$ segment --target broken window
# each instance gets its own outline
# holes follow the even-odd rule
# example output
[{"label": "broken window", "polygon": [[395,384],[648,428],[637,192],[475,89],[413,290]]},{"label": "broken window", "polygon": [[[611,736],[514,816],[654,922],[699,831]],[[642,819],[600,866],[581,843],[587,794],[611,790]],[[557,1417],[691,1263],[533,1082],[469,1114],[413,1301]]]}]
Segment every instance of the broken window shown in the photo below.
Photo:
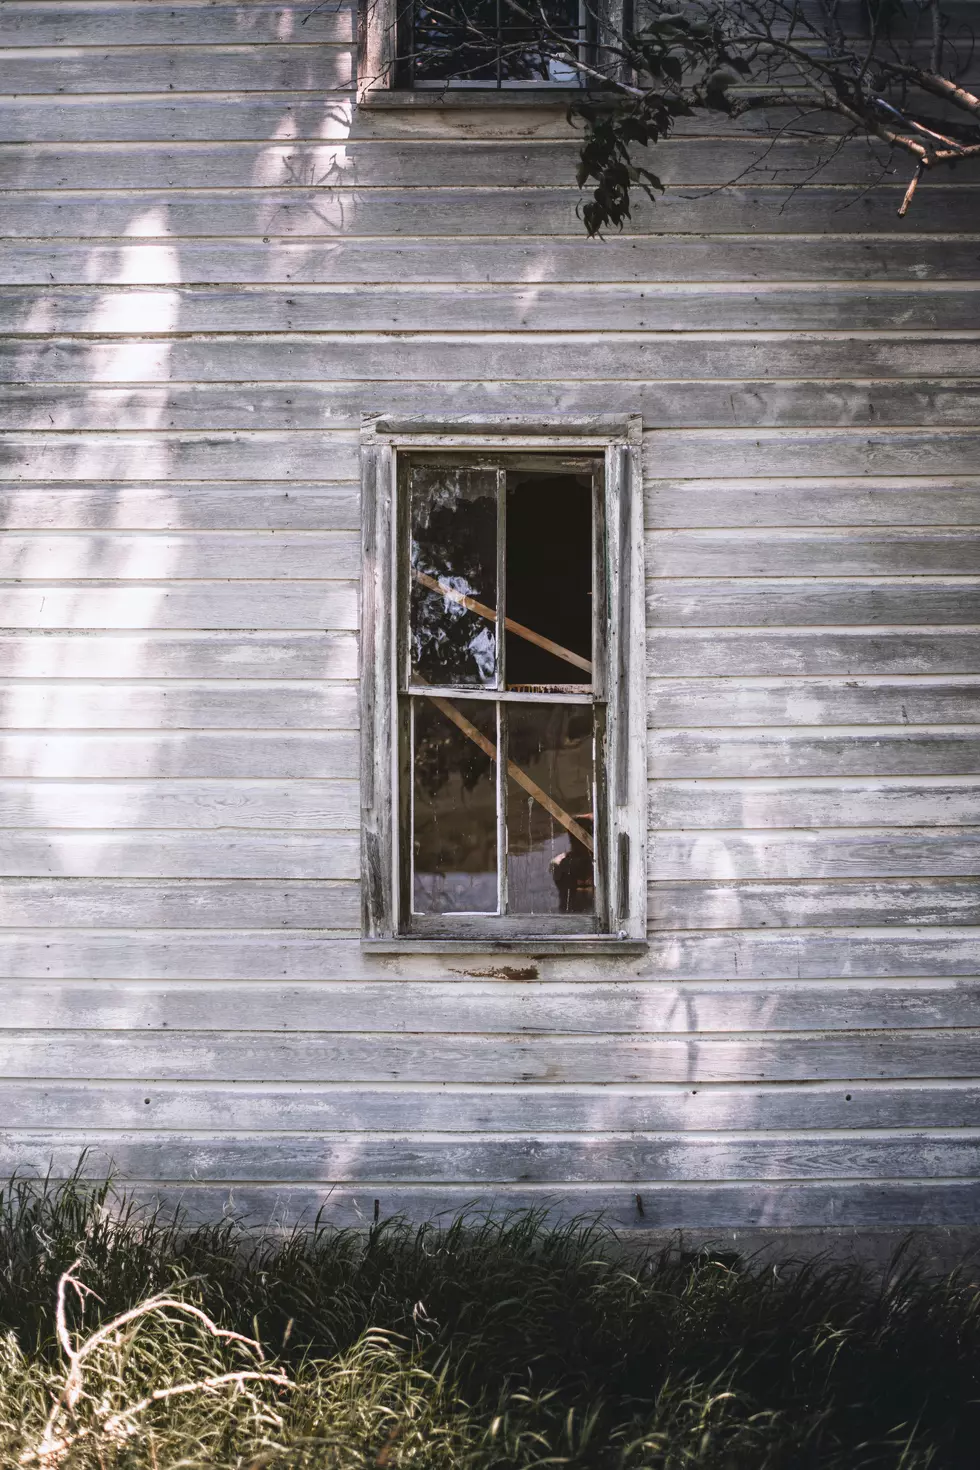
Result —
[{"label": "broken window", "polygon": [[[521,15],[504,0],[452,0],[436,6],[415,0],[399,9],[399,84],[414,87],[460,87],[501,88],[525,85],[570,87],[582,85],[582,75],[575,67],[553,54],[555,48],[542,47],[540,27],[523,23]],[[546,0],[535,12],[572,51],[584,58],[594,28],[586,0]]]},{"label": "broken window", "polygon": [[[636,881],[642,870],[643,799],[629,799],[643,784],[642,710],[629,711],[630,692],[642,678],[642,652],[627,637],[641,589],[634,562],[639,537],[628,535],[638,513],[623,471],[632,461],[624,450],[487,452],[378,452],[364,486],[379,541],[366,540],[364,662],[368,675],[364,731],[366,926],[369,933],[432,937],[634,934],[645,920]],[[390,569],[390,597],[379,585]]]}]

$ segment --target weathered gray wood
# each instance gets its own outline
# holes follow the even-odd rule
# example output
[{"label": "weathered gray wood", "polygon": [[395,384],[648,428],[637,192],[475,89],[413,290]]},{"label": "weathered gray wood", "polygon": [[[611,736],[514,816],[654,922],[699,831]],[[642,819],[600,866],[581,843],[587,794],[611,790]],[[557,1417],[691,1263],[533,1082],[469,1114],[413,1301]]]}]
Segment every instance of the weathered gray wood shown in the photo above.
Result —
[{"label": "weathered gray wood", "polygon": [[[354,484],[268,486],[173,483],[148,484],[128,482],[113,484],[32,484],[28,487],[6,484],[0,492],[0,515],[7,530],[107,530],[120,531],[265,530],[326,531],[356,530],[359,524],[358,489]],[[141,419],[140,400],[148,405],[158,390],[109,390],[105,415],[114,422],[128,412],[124,406],[117,412],[115,404],[130,404]],[[23,400],[35,399],[31,413],[51,414],[74,400],[71,390],[62,387],[45,390],[27,389]],[[220,410],[204,391],[194,427],[202,428],[202,420],[220,418]],[[278,390],[231,390],[242,404]],[[98,403],[99,389],[84,389],[79,400]],[[276,417],[285,400],[280,398],[268,417]],[[286,393],[301,399],[303,389],[285,389]],[[217,397],[227,390],[216,389]]]},{"label": "weathered gray wood", "polygon": [[647,462],[649,474],[667,476],[689,476],[727,474],[790,475],[804,465],[810,474],[837,476],[860,474],[901,475],[970,474],[975,468],[980,448],[980,431],[975,429],[944,432],[921,429],[840,430],[810,429],[798,434],[788,430],[744,429],[721,432],[664,431],[650,438]]},{"label": "weathered gray wood", "polygon": [[[52,194],[12,191],[0,200],[0,234],[27,239],[42,237],[69,239],[124,236],[134,217],[158,212],[167,222],[168,235],[194,237],[264,236],[328,238],[340,235],[575,235],[582,227],[576,212],[579,190],[499,188],[493,199],[475,189],[346,189],[332,188],[267,191],[105,193],[97,201],[83,191]],[[896,234],[907,227],[896,214],[905,190],[902,184],[863,189],[820,186],[738,186],[700,196],[674,187],[650,202],[641,195],[633,203],[631,233],[759,232],[774,234]],[[187,89],[236,90],[235,71],[246,72],[255,59],[227,51],[221,59],[209,50],[197,60],[183,47],[179,55],[140,75],[128,70],[130,90],[166,90],[171,80]],[[307,58],[285,47],[279,85],[288,87],[291,67],[299,85],[321,88],[328,82],[331,56],[336,86],[345,85],[347,53],[317,46]],[[951,234],[975,233],[977,205],[972,185],[931,184],[935,208],[942,211],[944,230]],[[58,90],[52,69],[41,66],[33,75],[18,61],[18,85],[26,91],[32,83]],[[64,87],[94,79],[87,60],[73,77],[65,68]],[[267,65],[263,75],[275,85],[274,69]]]},{"label": "weathered gray wood", "polygon": [[136,437],[98,433],[7,436],[0,444],[0,480],[160,481],[170,475],[177,479],[305,480],[315,483],[331,477],[348,482],[356,472],[355,446],[350,437],[313,433],[215,435],[196,437],[165,433]]},{"label": "weathered gray wood", "polygon": [[832,828],[822,832],[701,831],[692,833],[653,832],[649,848],[649,872],[651,880],[870,878],[925,876],[980,876],[980,828],[937,828],[928,830],[892,828],[875,831]]},{"label": "weathered gray wood", "polygon": [[128,535],[122,532],[48,536],[7,532],[0,542],[0,576],[14,580],[130,581],[229,580],[263,579],[280,581],[354,578],[360,574],[359,540],[355,532],[308,532],[299,537],[269,531],[244,534],[172,535]]},{"label": "weathered gray wood", "polygon": [[974,727],[928,732],[916,728],[854,727],[843,732],[788,729],[762,730],[712,729],[652,732],[649,737],[649,771],[653,777],[757,777],[795,776],[975,774],[980,770],[980,732]]},{"label": "weathered gray wood", "polygon": [[[586,416],[618,413],[626,401],[636,406],[651,427],[740,427],[975,425],[980,414],[980,390],[975,379],[803,382],[514,382],[409,383],[394,381],[275,385],[174,384],[120,388],[69,384],[0,387],[0,426],[13,431],[45,431],[50,429],[203,430],[354,428],[365,413],[459,418],[528,413],[547,421],[557,415]],[[647,491],[648,525],[772,524],[775,516],[781,524],[975,524],[980,486],[974,476],[931,480],[877,477],[874,483],[830,480],[652,482]],[[338,517],[347,505],[342,487],[328,487],[321,492],[321,510],[330,515],[332,494]],[[187,486],[166,483],[176,500],[190,499]],[[318,528],[339,530],[355,523],[321,521]],[[269,488],[269,515],[276,509],[275,488]],[[262,504],[250,487],[243,487],[258,509]],[[293,509],[289,502],[279,507],[283,515]],[[301,489],[312,498],[314,486]]]},{"label": "weathered gray wood", "polygon": [[980,1126],[980,1086],[970,1083],[829,1084],[714,1086],[471,1088],[390,1088],[192,1083],[108,1083],[96,1082],[0,1082],[0,1113],[25,1128],[199,1128],[255,1130],[403,1130],[407,1117],[415,1130],[454,1134],[505,1131],[516,1133],[660,1130],[664,1131],[813,1128],[959,1128]]},{"label": "weathered gray wood", "polygon": [[355,879],[359,878],[358,840],[354,831],[290,832],[251,832],[223,829],[201,832],[163,832],[109,831],[85,834],[50,829],[46,832],[5,833],[0,858],[0,877],[33,877],[178,878],[192,872],[196,878]]},{"label": "weathered gray wood", "polygon": [[203,631],[237,629],[341,630],[357,628],[357,585],[340,582],[311,582],[282,585],[263,583],[208,583],[171,587],[165,582],[137,587],[99,585],[82,588],[31,586],[0,589],[0,621],[7,629],[58,629],[121,630],[143,629]]},{"label": "weathered gray wood", "polygon": [[[647,573],[653,577],[708,577],[721,575],[750,577],[882,575],[955,575],[980,573],[980,536],[976,528],[952,529],[864,529],[851,527],[837,530],[792,529],[736,530],[661,530],[647,537]],[[980,450],[979,432],[974,453]]]},{"label": "weathered gray wood", "polygon": [[975,1226],[980,1203],[980,1185],[965,1181],[919,1183],[898,1181],[794,1183],[790,1189],[783,1183],[654,1185],[643,1190],[628,1186],[575,1186],[556,1192],[553,1185],[496,1186],[482,1195],[474,1187],[365,1185],[355,1189],[332,1186],[293,1188],[285,1199],[282,1186],[212,1186],[182,1183],[168,1191],[152,1184],[133,1191],[133,1198],[168,1205],[190,1221],[214,1221],[230,1209],[256,1227],[290,1229],[299,1224],[309,1228],[316,1219],[340,1227],[364,1228],[372,1221],[375,1201],[383,1218],[392,1215],[444,1224],[464,1210],[471,1219],[536,1208],[552,1223],[586,1217],[600,1217],[608,1225],[629,1230],[703,1229],[714,1239],[726,1230],[745,1227],[751,1232],[762,1218],[768,1227],[861,1228],[885,1225],[904,1231],[912,1227]]},{"label": "weathered gray wood", "polygon": [[[29,829],[103,829],[95,843],[104,843],[112,832],[117,840],[107,843],[107,854],[122,854],[124,861],[145,859],[151,849],[130,845],[126,832],[144,828],[171,828],[176,845],[186,840],[186,830],[202,829],[214,839],[236,844],[236,831],[261,828],[287,842],[287,835],[306,830],[330,830],[330,845],[337,830],[355,830],[359,806],[356,781],[346,780],[307,782],[241,781],[167,781],[61,781],[57,782],[0,781],[0,827]],[[53,876],[59,876],[69,851],[62,843],[63,830],[50,839]],[[212,876],[196,866],[198,855],[206,867],[213,867],[215,858],[206,852],[187,856],[199,876]],[[13,861],[12,835],[7,834],[1,864]],[[109,876],[93,845],[92,854],[99,876]],[[139,876],[135,867],[120,876]]]},{"label": "weathered gray wood", "polygon": [[84,48],[11,48],[0,52],[0,90],[7,94],[77,94],[111,92],[198,92],[308,90],[325,91],[350,88],[352,73],[351,46],[312,42],[281,45],[266,42],[261,48],[239,44],[200,44],[160,47],[111,45],[99,48],[97,68]]},{"label": "weathered gray wood", "polygon": [[[438,337],[403,335],[394,347],[390,336],[359,335],[187,338],[141,342],[135,355],[127,344],[58,338],[34,345],[15,341],[0,345],[0,383],[62,383],[165,382],[172,377],[201,383],[268,380],[311,381],[372,379],[443,385],[447,380],[490,381],[622,379],[627,384],[645,378],[666,380],[764,378],[969,378],[980,378],[980,335],[890,335],[696,334],[600,334],[585,338],[575,333],[479,335],[476,319],[470,332]],[[93,477],[112,480],[130,477],[103,463]],[[649,465],[652,475],[670,475],[663,464]],[[809,467],[804,458],[783,474]],[[725,463],[719,473],[739,473]],[[307,478],[322,482],[323,469]]]},{"label": "weathered gray wood", "polygon": [[[186,240],[162,257],[159,247],[132,237],[111,257],[113,273],[124,260],[126,280],[134,284],[187,283],[385,282],[510,281],[520,280],[652,282],[663,281],[975,281],[976,245],[969,237],[891,236],[885,250],[845,236],[796,237],[790,252],[779,236],[749,235],[608,237],[599,251],[579,231],[560,238],[532,241],[507,236],[490,242],[476,238],[412,240],[341,239],[325,242]],[[289,98],[273,102],[255,98],[243,116],[232,98],[219,102],[187,98],[124,101],[75,99],[66,122],[63,106],[47,99],[40,107],[0,98],[0,122],[7,136],[64,138],[66,126],[74,137],[151,134],[181,138],[205,135],[218,108],[225,126],[248,131],[256,113],[271,136],[302,112],[318,135],[347,138],[346,102],[295,104]],[[39,244],[27,241],[0,259],[0,281],[10,284],[86,284],[92,280],[91,246],[55,240]],[[535,109],[513,114],[535,121]]]},{"label": "weathered gray wood", "polygon": [[[76,682],[69,677],[55,682],[0,684],[0,729],[202,729],[215,728],[244,730],[284,728],[290,731],[357,728],[357,692],[354,685],[312,680],[297,684],[232,682],[203,684],[107,681],[97,684]],[[256,788],[250,788],[249,800],[259,800]],[[207,805],[203,790],[199,798]]]},{"label": "weathered gray wood", "polygon": [[688,628],[648,629],[648,675],[730,675],[734,669],[747,676],[819,675],[856,676],[923,674],[967,674],[975,672],[980,660],[980,631],[976,628],[930,628],[923,630],[909,625],[870,631],[865,628],[813,628],[765,629]]},{"label": "weathered gray wood", "polygon": [[128,0],[124,3],[59,4],[56,0],[5,0],[0,10],[0,44],[6,47],[151,45],[172,46],[241,43],[260,45],[291,40],[314,41],[350,41],[352,37],[352,14],[349,6],[325,6],[313,12],[305,3],[295,4],[287,0],[276,3],[186,5],[172,2],[163,6],[151,0]]},{"label": "weathered gray wood", "polygon": [[437,1035],[452,1031],[495,1035],[647,1033],[688,1034],[739,1032],[836,1031],[951,1028],[980,1025],[980,981],[929,980],[804,983],[735,982],[678,986],[656,981],[630,984],[618,979],[592,982],[466,981],[451,975],[439,982],[320,982],[266,984],[255,982],[133,983],[12,981],[6,984],[0,1030],[227,1031],[230,1016],[237,1032],[399,1032]]},{"label": "weathered gray wood", "polygon": [[[719,480],[650,482],[647,491],[648,527],[773,526],[878,526],[976,525],[980,516],[980,483],[974,477],[937,477],[863,479]],[[949,422],[958,422],[957,411],[943,392],[934,398],[931,387],[891,382],[884,386],[884,399],[905,422],[932,423],[932,404],[949,410]],[[751,404],[758,404],[759,423],[781,412],[780,401],[795,397],[784,385],[744,384],[730,396],[742,399],[742,417],[752,412]],[[799,385],[799,400],[829,423],[831,413],[821,412],[822,390],[837,403],[852,395],[860,399],[867,391],[863,385],[805,385]],[[971,392],[962,401],[969,422],[976,422],[978,405]]]},{"label": "weathered gray wood", "polygon": [[648,582],[647,615],[652,624],[701,627],[843,624],[976,624],[980,607],[980,582],[976,578],[900,577],[836,579],[828,576],[822,579],[804,577],[767,580],[707,578]]},{"label": "weathered gray wood", "polygon": [[650,820],[653,828],[770,828],[860,826],[922,826],[980,825],[980,777],[866,780],[826,777],[818,780],[788,779],[772,781],[749,780],[659,781],[651,789]]},{"label": "weathered gray wood", "polygon": [[[69,154],[49,142],[0,146],[0,188],[213,188],[215,162],[220,159],[222,188],[299,186],[416,187],[439,181],[445,187],[572,187],[582,133],[559,121],[562,139],[494,137],[487,141],[464,135],[459,125],[453,137],[433,136],[408,139],[376,136],[385,130],[384,121],[373,124],[374,137],[363,138],[363,111],[345,140],[325,142],[322,115],[287,101],[289,121],[299,112],[314,135],[308,139],[271,137],[259,143],[229,142],[219,149],[213,141],[173,144],[143,142],[109,148],[74,146]],[[841,147],[839,142],[723,136],[716,138],[675,137],[650,150],[636,149],[637,163],[653,168],[667,185],[690,187],[724,185],[743,173],[742,183],[805,183],[805,176],[822,163],[821,184],[875,184],[882,176],[881,160],[871,156],[864,140]],[[959,184],[976,183],[980,175],[975,159],[966,158],[956,170]],[[215,103],[210,118],[226,118],[229,110]],[[885,183],[903,178],[900,168],[885,172]],[[489,124],[484,131],[502,134],[510,129]],[[270,131],[282,127],[282,108]],[[180,38],[186,44],[192,28]]]},{"label": "weathered gray wood", "polygon": [[352,777],[356,771],[358,741],[355,732],[335,731],[313,733],[271,732],[153,732],[105,734],[7,734],[0,738],[0,759],[5,778],[155,778],[282,778],[323,780],[335,777]]},{"label": "weathered gray wood", "polygon": [[100,1078],[177,1080],[181,1079],[380,1082],[579,1083],[781,1081],[970,1077],[976,1073],[978,1033],[965,1028],[952,1031],[887,1032],[879,1036],[812,1033],[805,1036],[663,1039],[648,1036],[506,1037],[449,1035],[428,1038],[424,1047],[411,1035],[315,1032],[296,1034],[265,1033],[260,1043],[255,1034],[229,1031],[220,1034],[175,1032],[159,1036],[141,1032],[102,1032],[95,1061],[91,1039],[85,1032],[6,1032],[0,1066],[2,1076],[70,1079],[91,1076],[94,1068]]},{"label": "weathered gray wood", "polygon": [[0,670],[4,677],[99,679],[132,678],[168,678],[229,680],[254,679],[351,679],[357,676],[357,636],[351,631],[295,631],[283,634],[265,634],[244,630],[232,632],[197,631],[183,636],[164,633],[137,637],[110,633],[31,634],[0,636]]},{"label": "weathered gray wood", "polygon": [[756,679],[734,676],[720,679],[702,678],[655,679],[648,682],[648,724],[657,727],[680,726],[870,724],[955,724],[980,722],[980,678],[913,677],[885,679],[832,679],[808,678]]},{"label": "weathered gray wood", "polygon": [[[785,929],[823,927],[897,925],[980,925],[980,885],[975,877],[961,878],[880,878],[834,881],[750,882],[659,882],[650,890],[650,928],[655,931],[695,928],[731,929],[761,927]],[[812,934],[806,934],[804,943],[812,943]]]},{"label": "weathered gray wood", "polygon": [[398,839],[394,826],[398,804],[394,787],[394,752],[397,740],[393,682],[396,653],[394,615],[398,595],[393,553],[397,529],[395,457],[390,445],[366,439],[361,448],[362,553],[360,695],[361,870],[362,924],[364,934],[376,938],[393,936],[398,922]]},{"label": "weathered gray wood", "polygon": [[905,330],[980,329],[980,294],[960,287],[835,287],[822,283],[795,287],[698,285],[503,285],[401,286],[364,284],[354,293],[342,286],[293,285],[240,289],[109,286],[98,290],[49,286],[44,292],[23,288],[0,291],[0,330],[25,337],[75,334],[100,323],[102,335],[132,333],[134,316],[126,313],[126,304],[149,315],[161,309],[175,313],[184,332],[236,332],[433,330],[544,331],[557,322],[590,331],[800,330],[868,330],[900,327]]},{"label": "weathered gray wood", "polygon": [[980,1137],[963,1131],[957,1136],[902,1133],[888,1137],[854,1134],[844,1139],[804,1134],[788,1140],[764,1136],[722,1140],[635,1135],[627,1139],[601,1137],[594,1142],[520,1136],[460,1141],[392,1136],[355,1138],[348,1134],[217,1136],[203,1134],[95,1133],[73,1130],[61,1135],[9,1132],[0,1135],[0,1171],[7,1175],[37,1166],[59,1178],[70,1174],[83,1150],[88,1177],[116,1169],[125,1177],[166,1181],[274,1181],[280,1184],[388,1180],[394,1182],[585,1184],[739,1180],[975,1178],[980,1163]]},{"label": "weathered gray wood", "polygon": [[[441,954],[414,953],[377,955],[363,950],[357,940],[319,933],[344,903],[355,926],[357,910],[353,884],[305,883],[87,880],[7,880],[0,891],[0,924],[7,932],[0,939],[0,974],[16,978],[293,980],[354,979],[465,979],[595,981],[599,978],[668,980],[785,979],[980,976],[980,925],[972,929],[881,926],[831,932],[683,932],[651,936],[645,956]],[[105,932],[77,933],[71,926]]]}]

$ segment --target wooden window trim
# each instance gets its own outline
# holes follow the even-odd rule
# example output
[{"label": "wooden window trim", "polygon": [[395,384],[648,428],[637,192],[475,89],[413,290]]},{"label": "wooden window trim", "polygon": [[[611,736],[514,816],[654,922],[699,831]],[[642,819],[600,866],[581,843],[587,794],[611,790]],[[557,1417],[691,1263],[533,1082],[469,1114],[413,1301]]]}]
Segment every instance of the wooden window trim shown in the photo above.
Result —
[{"label": "wooden window trim", "polygon": [[[533,953],[606,950],[624,945],[633,953],[646,937],[646,806],[645,643],[641,445],[642,425],[639,416],[566,421],[550,425],[507,418],[457,422],[370,420],[361,433],[362,547],[360,688],[361,702],[362,934],[364,942],[388,949],[469,952],[508,948]],[[609,792],[603,861],[611,925],[607,932],[569,936],[535,932],[533,915],[512,937],[463,925],[458,938],[433,938],[400,932],[397,734],[397,473],[399,454],[408,451],[487,451],[503,453],[518,451],[600,451],[605,457],[606,578],[608,587],[606,778]]]},{"label": "wooden window trim", "polygon": [[[407,0],[358,0],[357,27],[357,100],[359,104],[401,107],[565,106],[572,100],[590,95],[597,88],[542,84],[539,88],[530,84],[500,88],[494,86],[455,88],[450,85],[416,89],[401,84],[397,78],[397,41],[399,8]],[[632,0],[598,0],[599,36],[617,34],[629,23],[633,7]]]}]

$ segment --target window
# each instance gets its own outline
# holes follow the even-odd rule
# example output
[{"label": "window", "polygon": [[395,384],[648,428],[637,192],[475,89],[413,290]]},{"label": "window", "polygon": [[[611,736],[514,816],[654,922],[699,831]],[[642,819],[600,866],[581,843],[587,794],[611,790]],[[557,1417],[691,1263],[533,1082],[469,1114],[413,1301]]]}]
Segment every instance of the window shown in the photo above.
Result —
[{"label": "window", "polygon": [[[576,89],[594,85],[612,72],[622,76],[622,63],[618,43],[631,22],[631,0],[543,0],[527,13],[535,17],[535,24],[522,23],[521,11],[507,0],[449,0],[435,7],[424,0],[360,0],[358,52],[358,94],[360,101],[390,92],[477,91]],[[542,41],[542,30],[550,27],[555,45]],[[590,71],[583,73],[569,58],[564,47]]]},{"label": "window", "polygon": [[362,612],[362,760],[364,929],[367,938],[413,940],[642,938],[644,931],[645,777],[643,675],[642,528],[635,424],[531,436],[366,428],[363,443],[364,552]]}]

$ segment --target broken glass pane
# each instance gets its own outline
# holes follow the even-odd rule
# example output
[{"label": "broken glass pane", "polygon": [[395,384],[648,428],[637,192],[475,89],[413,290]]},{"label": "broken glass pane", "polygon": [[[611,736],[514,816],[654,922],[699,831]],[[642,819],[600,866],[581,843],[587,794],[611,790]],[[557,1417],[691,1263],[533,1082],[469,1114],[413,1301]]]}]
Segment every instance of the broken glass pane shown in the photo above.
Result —
[{"label": "broken glass pane", "polygon": [[414,724],[413,809],[413,911],[420,914],[473,912],[492,913],[497,911],[496,705],[492,702],[419,698],[412,700]]},{"label": "broken glass pane", "polygon": [[591,474],[510,471],[507,475],[506,536],[506,681],[509,689],[558,684],[589,687],[591,680],[592,640],[593,495]]},{"label": "broken glass pane", "polygon": [[593,709],[589,705],[507,704],[507,892],[509,912],[522,914],[595,913],[594,855]]},{"label": "broken glass pane", "polygon": [[496,612],[497,472],[493,470],[428,465],[409,468],[411,536],[410,575],[411,624],[410,637],[412,672],[424,682],[442,685],[469,684],[494,687],[497,679]]}]

